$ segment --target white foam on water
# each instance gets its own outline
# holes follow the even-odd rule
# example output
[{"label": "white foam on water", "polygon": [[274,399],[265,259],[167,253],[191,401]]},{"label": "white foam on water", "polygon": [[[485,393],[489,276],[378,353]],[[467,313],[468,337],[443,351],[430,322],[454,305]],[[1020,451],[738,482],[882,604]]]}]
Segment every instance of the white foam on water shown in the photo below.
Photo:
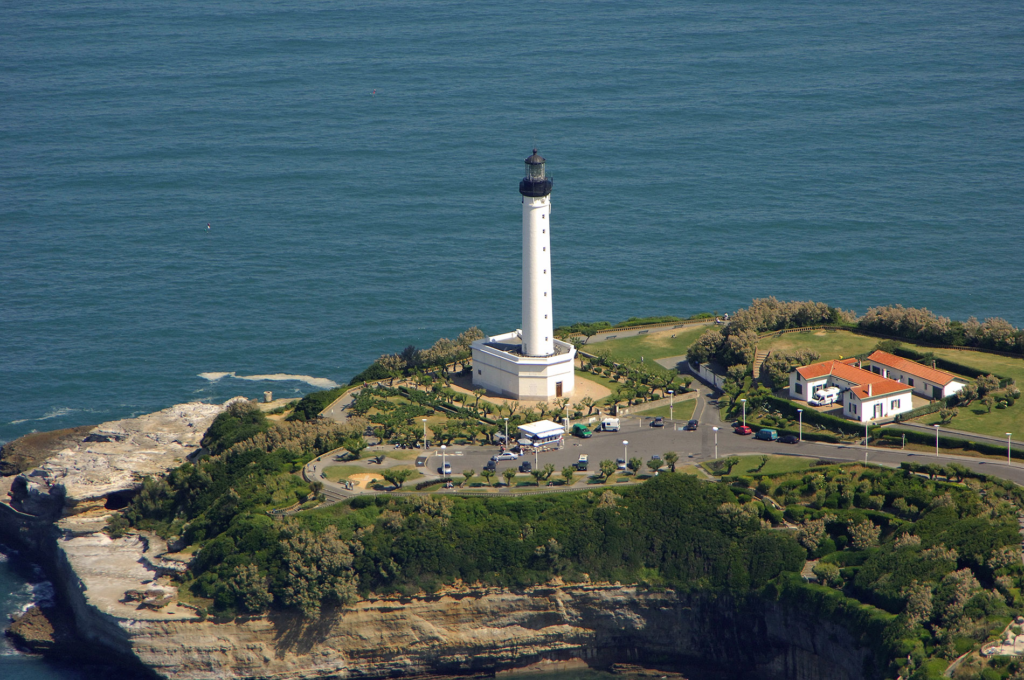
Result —
[{"label": "white foam on water", "polygon": [[40,417],[15,420],[10,422],[9,424],[17,424],[34,421],[41,421],[65,416],[80,410],[81,409],[76,409],[61,407],[57,407],[52,409]]},{"label": "white foam on water", "polygon": [[335,381],[325,378],[321,378],[305,375],[286,374],[282,373],[251,375],[247,376],[239,375],[234,372],[206,372],[198,374],[198,377],[211,381],[216,381],[229,377],[241,380],[254,381],[290,381],[303,382],[313,386],[325,389],[335,388],[339,386]]}]

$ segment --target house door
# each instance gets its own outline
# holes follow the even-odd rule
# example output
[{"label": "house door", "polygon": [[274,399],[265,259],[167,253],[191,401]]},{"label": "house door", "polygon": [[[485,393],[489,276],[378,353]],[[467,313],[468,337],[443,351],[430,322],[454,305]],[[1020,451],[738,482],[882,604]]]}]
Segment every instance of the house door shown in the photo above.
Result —
[{"label": "house door", "polygon": [[932,391],[933,393],[932,398],[937,400],[942,398],[942,389],[939,387],[933,386]]},{"label": "house door", "polygon": [[883,414],[883,404],[878,403],[874,405],[873,413],[874,411],[873,419],[881,418]]},{"label": "house door", "polygon": [[556,382],[556,397],[560,399],[563,395],[563,384],[560,380],[559,382]]}]

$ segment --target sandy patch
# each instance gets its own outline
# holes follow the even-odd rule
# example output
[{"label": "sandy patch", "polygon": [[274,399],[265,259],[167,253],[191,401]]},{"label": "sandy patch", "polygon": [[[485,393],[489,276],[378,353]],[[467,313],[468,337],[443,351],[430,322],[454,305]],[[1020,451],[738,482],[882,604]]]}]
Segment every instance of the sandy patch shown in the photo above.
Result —
[{"label": "sandy patch", "polygon": [[383,478],[380,474],[358,473],[348,476],[347,481],[353,484],[358,489],[366,490],[369,484],[375,480],[379,482],[384,482]]}]

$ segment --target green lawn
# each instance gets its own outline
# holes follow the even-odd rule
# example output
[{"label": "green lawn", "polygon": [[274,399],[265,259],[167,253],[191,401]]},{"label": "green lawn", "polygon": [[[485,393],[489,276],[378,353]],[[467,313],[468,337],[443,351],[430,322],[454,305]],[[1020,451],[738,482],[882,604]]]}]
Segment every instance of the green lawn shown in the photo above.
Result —
[{"label": "green lawn", "polygon": [[[1007,432],[1014,433],[1014,439],[1024,438],[1024,403],[1018,401],[1014,406],[1002,410],[994,408],[991,413],[987,413],[987,408],[976,401],[966,408],[962,407],[958,408],[959,415],[948,425],[949,428],[999,437],[1005,439]],[[908,422],[930,425],[940,422],[939,414],[935,413]]]},{"label": "green lawn", "polygon": [[[770,455],[768,463],[761,470],[757,470],[761,463],[759,455],[739,456],[740,463],[733,467],[730,474],[735,475],[766,474],[773,474],[799,471],[812,466],[816,463],[815,459],[791,456],[775,455]],[[709,473],[714,474],[711,462],[700,464]]]},{"label": "green lawn", "polygon": [[762,340],[759,345],[759,349],[769,349],[775,352],[791,353],[800,350],[812,350],[818,353],[821,361],[844,358],[871,351],[878,344],[879,339],[844,331],[831,332],[821,331],[810,333],[791,333],[778,337],[772,337]]},{"label": "green lawn", "polygon": [[[689,420],[693,415],[697,403],[697,399],[690,399],[683,401],[677,401],[673,408],[673,415],[675,420],[680,421]],[[661,401],[665,401],[665,405],[653,409],[637,412],[636,416],[653,417],[660,416],[667,419],[670,415],[670,409],[666,399]]]},{"label": "green lawn", "polygon": [[645,361],[684,354],[690,346],[709,326],[697,326],[693,327],[669,330],[605,341],[583,346],[584,351],[591,353],[597,350],[609,350],[612,360],[617,361],[632,360],[639,361],[642,356]]},{"label": "green lawn", "polygon": [[[575,369],[575,374],[577,378],[592,381],[606,387],[613,392],[623,384],[607,377],[586,372],[579,369]],[[600,402],[604,402],[603,398]]]},{"label": "green lawn", "polygon": [[[377,470],[370,470],[361,466],[341,465],[327,467],[324,471],[326,477],[329,481],[338,482],[346,480],[353,474],[368,473],[372,473]],[[380,478],[379,474],[375,475]]]}]

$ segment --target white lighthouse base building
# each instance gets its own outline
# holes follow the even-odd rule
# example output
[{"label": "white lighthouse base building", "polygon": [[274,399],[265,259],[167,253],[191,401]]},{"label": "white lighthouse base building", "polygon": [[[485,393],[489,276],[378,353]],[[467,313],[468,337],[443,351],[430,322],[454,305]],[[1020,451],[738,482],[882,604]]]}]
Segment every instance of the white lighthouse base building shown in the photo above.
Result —
[{"label": "white lighthouse base building", "polygon": [[574,391],[574,365],[576,350],[574,346],[560,340],[554,339],[554,354],[542,357],[526,356],[522,353],[522,330],[510,333],[488,337],[472,343],[473,384],[497,395],[522,401],[543,401],[572,396]]}]

